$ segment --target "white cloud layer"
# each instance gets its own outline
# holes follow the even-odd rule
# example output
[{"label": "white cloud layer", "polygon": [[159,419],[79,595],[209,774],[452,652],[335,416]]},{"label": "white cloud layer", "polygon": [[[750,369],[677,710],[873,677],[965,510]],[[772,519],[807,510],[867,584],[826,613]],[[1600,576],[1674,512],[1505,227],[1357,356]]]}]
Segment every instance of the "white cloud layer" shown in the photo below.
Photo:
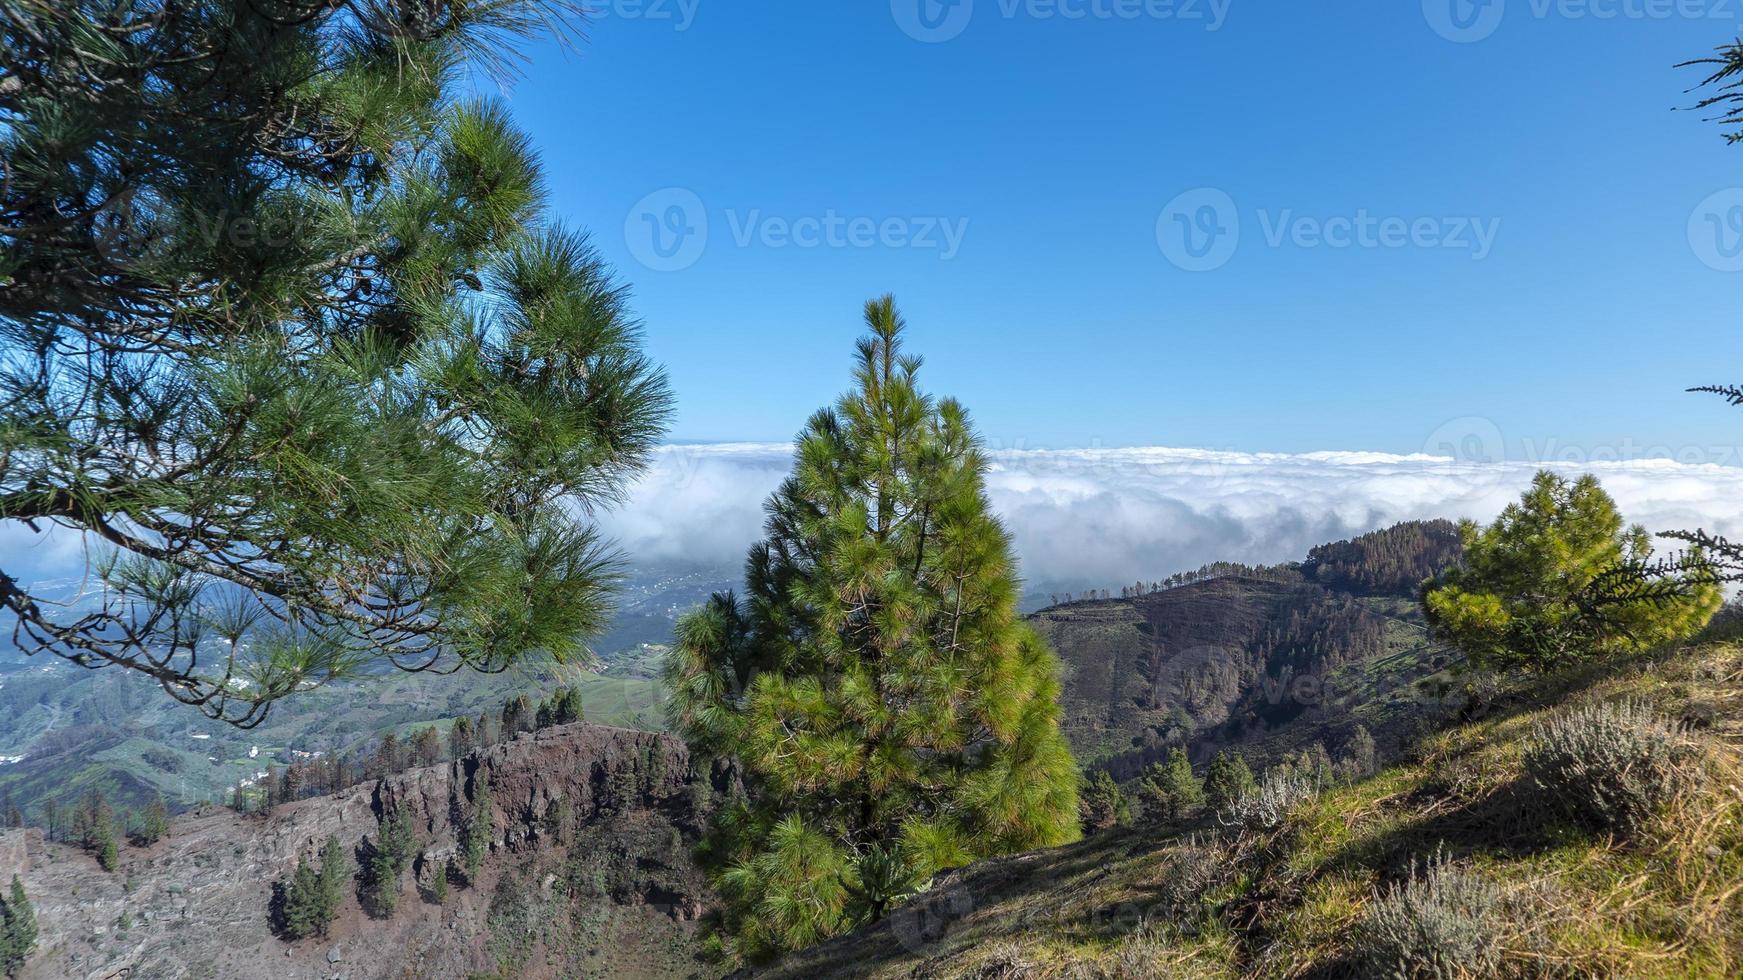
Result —
[{"label": "white cloud layer", "polygon": [[[1260,454],[1162,448],[1057,450],[1014,450],[990,452],[989,495],[1014,536],[1026,579],[1038,585],[1105,586],[1161,576],[1217,560],[1269,563],[1301,558],[1311,546],[1407,520],[1440,517],[1490,519],[1523,490],[1540,463],[1475,462],[1444,456],[1343,452]],[[785,444],[667,446],[624,507],[602,517],[604,526],[637,561],[688,561],[735,566],[761,531],[763,502],[788,471],[791,449]],[[1655,459],[1546,464],[1561,473],[1595,472],[1629,520],[1656,530],[1701,527],[1731,535],[1743,534],[1743,468]]]}]

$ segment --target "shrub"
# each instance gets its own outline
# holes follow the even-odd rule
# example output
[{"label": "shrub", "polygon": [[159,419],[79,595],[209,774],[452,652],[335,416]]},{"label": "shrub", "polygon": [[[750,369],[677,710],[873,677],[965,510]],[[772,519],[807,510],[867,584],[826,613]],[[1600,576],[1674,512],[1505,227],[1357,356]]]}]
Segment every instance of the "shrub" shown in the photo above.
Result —
[{"label": "shrub", "polygon": [[1242,793],[1219,814],[1219,820],[1224,826],[1250,830],[1272,829],[1280,825],[1293,805],[1317,795],[1319,785],[1314,778],[1294,767],[1280,766],[1267,771],[1264,778],[1257,786]]},{"label": "shrub", "polygon": [[1657,714],[1645,703],[1627,701],[1566,710],[1536,727],[1527,743],[1524,761],[1527,785],[1544,807],[1590,827],[1630,836],[1639,831],[1669,803],[1692,787],[1698,776],[1698,750],[1679,725]]},{"label": "shrub", "polygon": [[1235,863],[1222,849],[1192,837],[1170,857],[1164,876],[1157,882],[1154,912],[1167,920],[1171,927],[1190,935],[1205,916],[1204,899],[1213,890],[1227,883],[1235,872]]},{"label": "shrub", "polygon": [[1442,854],[1434,857],[1420,876],[1413,874],[1410,880],[1374,896],[1366,915],[1353,932],[1353,947],[1363,976],[1393,977],[1402,980],[1449,980],[1496,975],[1502,950],[1499,934],[1501,896],[1496,887],[1473,874],[1451,865]]}]

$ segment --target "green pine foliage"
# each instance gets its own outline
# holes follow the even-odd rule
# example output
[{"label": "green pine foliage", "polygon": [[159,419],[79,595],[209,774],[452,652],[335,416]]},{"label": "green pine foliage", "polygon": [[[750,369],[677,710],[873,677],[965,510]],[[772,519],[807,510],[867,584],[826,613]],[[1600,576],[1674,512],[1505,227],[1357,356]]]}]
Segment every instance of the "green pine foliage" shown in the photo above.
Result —
[{"label": "green pine foliage", "polygon": [[367,893],[374,913],[384,918],[391,917],[396,910],[403,885],[403,877],[418,849],[416,834],[408,814],[402,812],[393,815],[382,822],[367,869]]},{"label": "green pine foliage", "polygon": [[488,780],[480,775],[475,792],[473,805],[462,835],[461,848],[468,883],[475,883],[494,836],[493,815],[493,803]]},{"label": "green pine foliage", "polygon": [[329,835],[323,847],[319,874],[320,894],[319,914],[323,929],[333,920],[342,904],[349,884],[353,876],[353,866],[350,858],[335,835]]},{"label": "green pine foliage", "polygon": [[291,880],[283,886],[283,934],[292,940],[305,938],[319,934],[326,927],[320,916],[321,898],[321,885],[319,871],[306,862],[299,860]]},{"label": "green pine foliage", "polygon": [[1467,521],[1460,526],[1465,562],[1426,585],[1422,608],[1435,634],[1458,647],[1480,665],[1501,669],[1549,670],[1644,649],[1688,637],[1705,625],[1723,604],[1722,590],[1698,550],[1666,568],[1651,565],[1651,542],[1643,527],[1628,527],[1609,496],[1590,474],[1570,482],[1547,471],[1538,474],[1519,502],[1509,505],[1488,529]]},{"label": "green pine foliage", "polygon": [[0,976],[11,977],[17,973],[36,943],[38,931],[34,910],[26,895],[21,880],[13,875],[6,897],[0,900]]},{"label": "green pine foliage", "polygon": [[1233,806],[1238,800],[1257,789],[1258,784],[1246,759],[1239,752],[1218,752],[1208,767],[1205,780],[1205,792],[1206,804],[1214,811],[1221,812]]},{"label": "green pine foliage", "polygon": [[167,808],[161,797],[154,797],[143,809],[130,830],[129,836],[133,844],[140,847],[149,847],[162,838],[167,831],[169,819]]},{"label": "green pine foliage", "polygon": [[351,875],[350,861],[335,836],[330,835],[323,846],[318,865],[300,859],[290,880],[278,884],[279,928],[285,938],[293,940],[325,935],[342,902],[346,885]]},{"label": "green pine foliage", "polygon": [[1077,769],[1059,729],[1057,661],[1017,613],[1017,581],[1007,533],[989,510],[983,484],[984,459],[963,406],[924,394],[916,385],[920,359],[902,350],[904,324],[887,296],[866,306],[870,335],[859,342],[854,389],[811,419],[797,440],[792,473],[768,503],[767,538],[750,551],[745,597],[722,593],[682,620],[666,670],[675,726],[700,753],[737,759],[749,794],[723,807],[705,853],[725,904],[723,927],[728,947],[746,960],[798,948],[882,915],[897,898],[943,869],[983,857],[1060,843],[1077,836]]},{"label": "green pine foliage", "polygon": [[1098,770],[1085,780],[1079,798],[1079,819],[1082,829],[1087,832],[1101,831],[1130,822],[1130,805],[1118,784],[1106,770]]},{"label": "green pine foliage", "polygon": [[470,752],[477,742],[472,721],[469,716],[460,716],[453,721],[449,731],[449,746],[451,756],[456,760],[460,759]]},{"label": "green pine foliage", "polygon": [[253,726],[273,701],[373,666],[500,671],[526,659],[587,662],[586,637],[606,624],[617,562],[586,514],[616,498],[652,457],[671,407],[664,374],[647,360],[624,290],[584,237],[544,219],[545,183],[535,152],[501,103],[472,99],[464,67],[512,65],[520,45],[578,23],[580,3],[550,0],[272,4],[246,0],[13,0],[0,6],[0,185],[0,457],[0,522],[26,536],[59,525],[111,549],[94,561],[102,607],[72,609],[34,594],[15,568],[0,569],[0,595],[24,651],[140,671],[213,718]]},{"label": "green pine foliage", "polygon": [[93,833],[92,851],[96,854],[99,865],[106,871],[115,871],[119,864],[119,848],[113,820],[106,819],[99,823]]},{"label": "green pine foliage", "polygon": [[1187,753],[1180,747],[1170,749],[1164,761],[1152,765],[1138,783],[1137,793],[1149,816],[1169,820],[1177,820],[1187,817],[1204,805],[1206,800],[1204,784],[1193,772]]}]

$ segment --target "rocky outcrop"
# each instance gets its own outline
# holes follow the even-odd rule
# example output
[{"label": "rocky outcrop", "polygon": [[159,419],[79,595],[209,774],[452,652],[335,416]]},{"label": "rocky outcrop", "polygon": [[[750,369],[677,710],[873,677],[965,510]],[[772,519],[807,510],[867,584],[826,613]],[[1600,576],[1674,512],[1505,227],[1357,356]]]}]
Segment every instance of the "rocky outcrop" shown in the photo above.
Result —
[{"label": "rocky outcrop", "polygon": [[[328,796],[281,806],[270,816],[243,816],[211,807],[176,819],[168,836],[150,849],[124,848],[118,871],[104,873],[89,855],[30,831],[0,832],[0,861],[19,872],[38,914],[42,939],[21,974],[24,979],[142,977],[460,977],[494,970],[532,977],[597,973],[619,976],[686,976],[708,972],[691,954],[695,922],[711,902],[705,880],[689,858],[709,803],[724,786],[724,776],[694,772],[685,745],[669,736],[582,724],[544,729],[475,752],[448,765],[412,770]],[[274,935],[269,915],[274,883],[289,876],[300,858],[313,860],[330,834],[358,859],[366,857],[385,815],[409,814],[421,845],[393,916],[368,916],[352,888],[327,938],[290,943]],[[490,783],[492,848],[478,881],[442,887],[482,780]]]}]

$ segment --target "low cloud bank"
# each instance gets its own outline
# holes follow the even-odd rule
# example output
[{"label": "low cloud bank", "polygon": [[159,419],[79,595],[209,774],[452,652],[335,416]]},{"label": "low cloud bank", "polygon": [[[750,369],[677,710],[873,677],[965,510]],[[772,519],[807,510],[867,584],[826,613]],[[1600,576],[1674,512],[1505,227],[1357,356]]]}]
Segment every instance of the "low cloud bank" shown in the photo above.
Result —
[{"label": "low cloud bank", "polygon": [[[1539,463],[1479,463],[1438,456],[1346,452],[1259,454],[1160,448],[1055,450],[1008,450],[989,453],[988,495],[1013,534],[1029,582],[1067,587],[1104,586],[1153,578],[1219,560],[1265,563],[1301,558],[1311,546],[1413,518],[1491,519],[1525,488]],[[762,530],[762,504],[790,469],[789,445],[759,444],[666,446],[625,506],[602,516],[602,523],[636,561],[678,561],[735,567]],[[1726,534],[1743,534],[1743,468],[1662,460],[1631,460],[1547,465],[1564,474],[1595,473],[1629,519],[1657,530],[1700,527]]]}]

